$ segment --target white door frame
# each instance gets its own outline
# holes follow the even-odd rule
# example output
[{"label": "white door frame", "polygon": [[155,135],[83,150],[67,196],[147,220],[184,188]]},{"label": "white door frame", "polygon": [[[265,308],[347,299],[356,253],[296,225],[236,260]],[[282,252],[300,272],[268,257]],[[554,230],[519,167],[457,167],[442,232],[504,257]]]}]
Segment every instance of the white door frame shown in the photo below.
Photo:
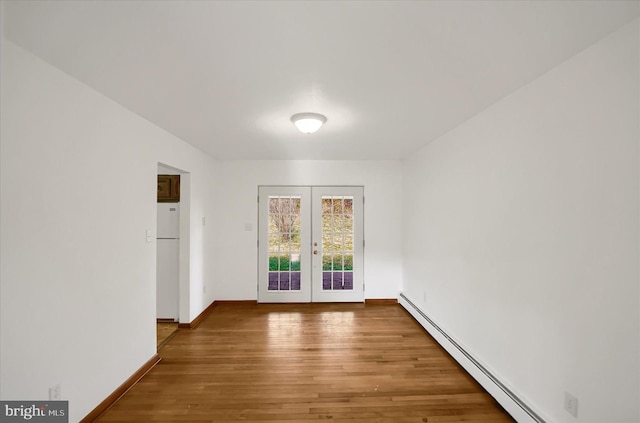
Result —
[{"label": "white door frame", "polygon": [[[299,303],[318,302],[364,302],[364,213],[363,186],[258,186],[258,204],[258,303],[295,302]],[[269,290],[269,196],[293,196],[301,198],[301,244],[300,291],[287,291]],[[322,196],[353,196],[354,212],[354,227],[353,290],[325,290],[322,284],[323,273],[322,224]]]}]

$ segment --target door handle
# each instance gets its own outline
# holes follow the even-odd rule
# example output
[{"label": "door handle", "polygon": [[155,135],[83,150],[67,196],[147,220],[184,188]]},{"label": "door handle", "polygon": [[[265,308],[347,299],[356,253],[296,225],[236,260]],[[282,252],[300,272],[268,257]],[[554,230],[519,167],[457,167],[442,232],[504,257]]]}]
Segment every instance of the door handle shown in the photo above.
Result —
[{"label": "door handle", "polygon": [[313,254],[316,255],[318,254],[318,250],[313,250]]}]

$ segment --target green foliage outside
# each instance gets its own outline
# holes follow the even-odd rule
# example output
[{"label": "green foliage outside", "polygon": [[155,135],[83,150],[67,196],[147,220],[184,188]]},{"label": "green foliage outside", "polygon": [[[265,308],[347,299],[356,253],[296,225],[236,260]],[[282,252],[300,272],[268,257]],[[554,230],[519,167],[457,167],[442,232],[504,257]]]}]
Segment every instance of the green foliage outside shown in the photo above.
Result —
[{"label": "green foliage outside", "polygon": [[290,255],[283,255],[279,256],[269,256],[269,271],[300,271],[300,261],[291,261]]},{"label": "green foliage outside", "polygon": [[[338,271],[342,270],[349,271],[353,270],[353,255],[343,255],[345,256],[337,255],[323,255],[323,271]],[[269,271],[300,271],[300,261],[292,261],[289,255],[273,255],[269,257]]]},{"label": "green foliage outside", "polygon": [[323,271],[337,271],[344,270],[346,271],[353,270],[353,255],[332,255],[323,255]]}]

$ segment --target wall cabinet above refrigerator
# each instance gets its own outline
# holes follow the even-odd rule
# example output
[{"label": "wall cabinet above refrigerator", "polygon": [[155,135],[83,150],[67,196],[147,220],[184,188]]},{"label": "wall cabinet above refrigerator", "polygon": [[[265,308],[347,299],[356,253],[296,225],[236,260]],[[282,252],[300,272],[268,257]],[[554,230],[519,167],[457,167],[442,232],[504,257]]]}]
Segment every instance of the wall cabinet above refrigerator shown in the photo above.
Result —
[{"label": "wall cabinet above refrigerator", "polygon": [[157,190],[157,202],[180,202],[180,175],[158,175]]}]

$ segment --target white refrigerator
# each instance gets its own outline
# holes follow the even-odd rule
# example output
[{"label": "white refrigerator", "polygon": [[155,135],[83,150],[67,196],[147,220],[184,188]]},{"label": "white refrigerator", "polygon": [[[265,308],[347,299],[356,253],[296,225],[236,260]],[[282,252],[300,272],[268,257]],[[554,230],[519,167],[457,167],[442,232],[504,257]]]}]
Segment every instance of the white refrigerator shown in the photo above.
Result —
[{"label": "white refrigerator", "polygon": [[157,319],[171,319],[178,321],[179,315],[179,203],[157,203]]}]

